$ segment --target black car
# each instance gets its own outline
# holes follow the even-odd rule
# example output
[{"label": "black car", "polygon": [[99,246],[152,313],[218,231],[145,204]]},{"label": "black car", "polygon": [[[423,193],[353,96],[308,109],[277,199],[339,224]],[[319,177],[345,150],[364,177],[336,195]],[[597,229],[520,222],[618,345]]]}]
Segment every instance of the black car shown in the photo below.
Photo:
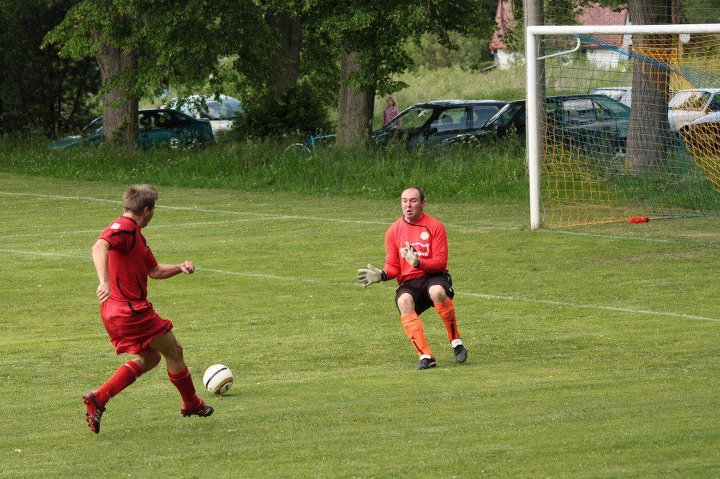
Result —
[{"label": "black car", "polygon": [[508,102],[495,100],[449,100],[445,101],[434,101],[415,104],[401,113],[382,128],[373,132],[372,138],[376,144],[383,147],[394,141],[403,142],[407,148],[412,148],[422,145],[445,144],[459,142],[474,135],[484,127],[487,121],[501,109]]},{"label": "black car", "polygon": [[[595,150],[599,147],[610,147],[615,154],[623,154],[628,138],[630,108],[615,99],[599,94],[580,94],[545,97],[546,117],[546,132],[548,142],[558,142],[568,146],[578,146]],[[511,132],[524,138],[526,132],[526,121],[525,100],[518,100],[509,103],[487,122],[483,130],[484,135],[490,134],[501,139]]]}]

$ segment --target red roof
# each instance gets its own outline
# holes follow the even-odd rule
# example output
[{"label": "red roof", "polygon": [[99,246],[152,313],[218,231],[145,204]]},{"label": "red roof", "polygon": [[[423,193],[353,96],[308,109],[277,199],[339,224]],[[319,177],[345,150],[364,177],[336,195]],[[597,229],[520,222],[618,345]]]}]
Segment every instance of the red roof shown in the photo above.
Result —
[{"label": "red roof", "polygon": [[[626,25],[628,18],[628,9],[623,9],[617,13],[610,8],[596,4],[592,4],[585,7],[578,6],[577,9],[576,19],[579,25]],[[490,50],[506,49],[505,41],[507,41],[508,33],[516,24],[512,10],[512,0],[498,0],[498,4],[495,18],[496,28],[489,46]],[[622,35],[605,35],[597,37],[602,41],[610,44],[618,46],[622,45]],[[591,48],[595,45],[589,45]]]},{"label": "red roof", "polygon": [[[593,25],[597,26],[606,25],[626,25],[628,17],[628,10],[624,9],[617,13],[610,8],[601,6],[597,4],[593,4],[588,6],[576,16],[578,23],[582,25]],[[616,46],[621,46],[623,42],[623,35],[618,34],[614,35],[599,35],[595,37],[608,44]]]},{"label": "red roof", "polygon": [[508,48],[503,42],[507,40],[508,33],[516,24],[512,10],[512,4],[511,0],[498,0],[498,4],[495,18],[496,28],[489,46],[489,50],[495,50]]}]

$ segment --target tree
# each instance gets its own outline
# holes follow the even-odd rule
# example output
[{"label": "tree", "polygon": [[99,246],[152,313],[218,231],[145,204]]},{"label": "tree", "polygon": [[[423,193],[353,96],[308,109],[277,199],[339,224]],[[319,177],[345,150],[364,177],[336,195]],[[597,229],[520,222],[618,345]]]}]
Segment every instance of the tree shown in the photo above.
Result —
[{"label": "tree", "polygon": [[203,86],[210,81],[211,87],[218,87],[219,72],[218,57],[232,55],[251,77],[258,73],[253,63],[264,65],[265,41],[267,37],[267,28],[258,6],[249,0],[189,0],[182,2],[166,0],[83,0],[70,10],[61,24],[47,35],[45,45],[59,45],[61,55],[75,59],[95,57],[101,70],[104,113],[105,118],[103,131],[106,139],[130,147],[134,147],[137,129],[138,98],[158,92],[171,83]]},{"label": "tree", "polygon": [[99,80],[98,66],[89,60],[73,61],[60,58],[55,48],[40,49],[44,35],[62,20],[75,1],[3,0],[0,4],[0,90],[0,132],[14,133],[30,129],[42,131],[49,136],[86,123],[92,114],[90,110],[94,105],[92,94],[97,91]]},{"label": "tree", "polygon": [[384,0],[341,1],[325,0],[313,0],[312,10],[320,14],[310,22],[310,28],[328,39],[341,66],[342,86],[340,98],[340,113],[337,144],[341,146],[355,145],[366,138],[371,128],[373,102],[376,93],[385,94],[398,90],[405,85],[394,79],[395,75],[404,71],[411,65],[411,61],[403,47],[408,38],[418,38],[424,33],[434,33],[442,45],[453,47],[448,33],[454,31],[465,34],[490,35],[494,24],[492,16],[483,15],[483,2],[468,0],[429,0],[422,2],[411,0],[402,0],[391,2]]},{"label": "tree", "polygon": [[[670,80],[670,72],[655,62],[647,62],[635,59],[632,84],[633,107],[630,114],[630,128],[628,137],[626,166],[630,173],[640,173],[663,160],[667,146],[648,136],[647,131],[669,131],[667,108]],[[631,20],[634,24],[647,25],[670,23],[673,17],[672,0],[631,0],[628,6]],[[633,35],[633,50],[642,54],[645,48],[657,41],[663,35]]]}]

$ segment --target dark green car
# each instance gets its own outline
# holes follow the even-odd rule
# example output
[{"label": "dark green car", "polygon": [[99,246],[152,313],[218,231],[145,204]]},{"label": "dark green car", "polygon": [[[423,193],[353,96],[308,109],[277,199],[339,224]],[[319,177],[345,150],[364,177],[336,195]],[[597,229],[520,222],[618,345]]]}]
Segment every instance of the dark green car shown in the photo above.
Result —
[{"label": "dark green car", "polygon": [[[194,118],[178,111],[167,109],[146,109],[138,111],[138,147],[147,148],[158,146],[189,146],[213,142],[214,138],[211,125],[208,120]],[[80,135],[74,135],[56,141],[51,144],[51,149],[62,149],[78,145],[98,145],[102,140],[103,116],[95,119],[83,129]]]},{"label": "dark green car", "polygon": [[[545,98],[546,118],[546,134],[549,141],[556,141],[566,146],[575,146],[600,152],[610,151],[617,156],[623,154],[626,148],[629,126],[630,108],[615,99],[599,94],[579,94],[573,95],[552,96]],[[526,122],[525,99],[510,102],[483,126],[483,135],[492,135],[498,138],[504,137],[509,133],[514,133],[524,138],[526,133]]]}]

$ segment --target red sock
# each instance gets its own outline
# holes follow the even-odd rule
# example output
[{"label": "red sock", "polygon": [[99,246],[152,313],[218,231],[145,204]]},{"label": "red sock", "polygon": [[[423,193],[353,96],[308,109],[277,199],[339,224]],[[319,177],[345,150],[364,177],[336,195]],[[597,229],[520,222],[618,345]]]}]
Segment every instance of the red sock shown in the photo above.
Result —
[{"label": "red sock", "polygon": [[187,367],[185,367],[182,372],[174,373],[168,371],[168,375],[170,380],[180,393],[183,403],[183,409],[191,409],[196,407],[199,405],[200,399],[196,394],[191,375]]},{"label": "red sock", "polygon": [[451,342],[460,338],[459,329],[458,331],[454,305],[452,301],[448,296],[443,303],[435,303],[434,306],[436,310],[441,317],[446,327],[448,338]]},{"label": "red sock", "polygon": [[118,394],[125,388],[132,384],[142,373],[142,369],[139,364],[131,360],[120,366],[113,376],[109,379],[99,388],[93,392],[98,403],[104,406],[110,399]]}]

